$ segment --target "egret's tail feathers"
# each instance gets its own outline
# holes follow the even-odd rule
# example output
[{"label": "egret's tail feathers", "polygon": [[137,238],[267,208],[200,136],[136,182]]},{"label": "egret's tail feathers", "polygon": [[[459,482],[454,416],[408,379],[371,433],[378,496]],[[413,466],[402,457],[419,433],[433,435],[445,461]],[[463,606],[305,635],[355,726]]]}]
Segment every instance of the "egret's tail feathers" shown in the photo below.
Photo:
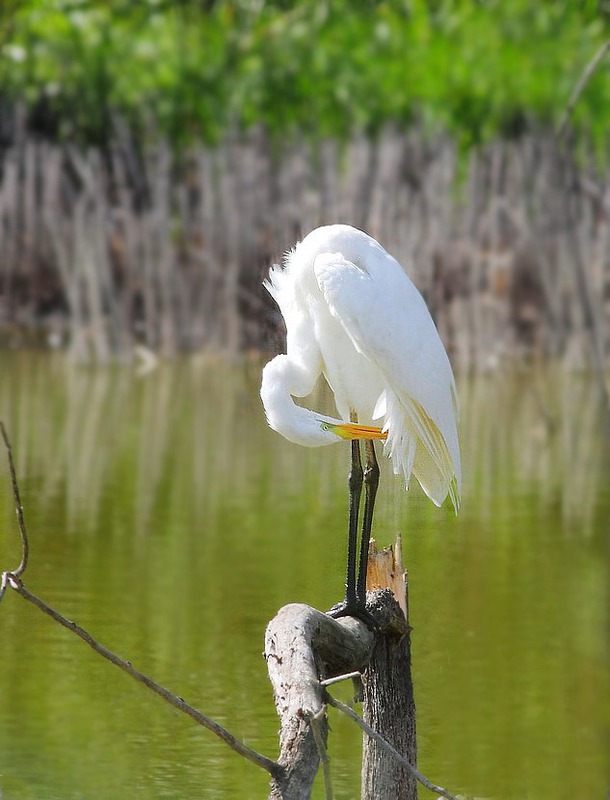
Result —
[{"label": "egret's tail feathers", "polygon": [[460,504],[461,476],[459,453],[456,431],[446,432],[447,438],[456,440],[448,442],[439,428],[423,409],[421,405],[411,398],[405,403],[390,392],[385,392],[385,421],[383,430],[388,432],[386,447],[396,474],[402,473],[408,485],[411,474],[415,476],[427,496],[438,506],[449,496],[457,513]]}]

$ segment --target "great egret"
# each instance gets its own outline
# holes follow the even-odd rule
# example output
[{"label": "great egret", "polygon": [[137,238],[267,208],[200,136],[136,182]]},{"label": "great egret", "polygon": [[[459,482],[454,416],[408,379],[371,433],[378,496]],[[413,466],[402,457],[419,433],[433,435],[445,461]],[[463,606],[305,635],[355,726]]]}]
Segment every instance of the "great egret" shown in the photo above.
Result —
[{"label": "great egret", "polygon": [[[305,446],[322,446],[351,439],[352,457],[349,485],[348,559],[345,602],[331,609],[333,616],[354,615],[366,619],[365,603],[368,550],[379,471],[373,440],[385,440],[384,450],[392,461],[395,474],[402,474],[407,487],[412,473],[430,499],[439,506],[449,494],[457,513],[460,501],[461,472],[457,425],[457,399],[455,383],[448,357],[423,298],[397,261],[371,236],[346,224],[335,224],[314,229],[286,255],[284,267],[273,266],[265,286],[281,309],[287,331],[287,353],[276,356],[263,369],[261,397],[269,426],[290,441]],[[292,398],[309,395],[323,373],[333,393],[340,420],[297,405]],[[359,508],[363,481],[365,494],[358,572],[356,577]],[[359,442],[364,439],[366,462],[362,471]]]}]

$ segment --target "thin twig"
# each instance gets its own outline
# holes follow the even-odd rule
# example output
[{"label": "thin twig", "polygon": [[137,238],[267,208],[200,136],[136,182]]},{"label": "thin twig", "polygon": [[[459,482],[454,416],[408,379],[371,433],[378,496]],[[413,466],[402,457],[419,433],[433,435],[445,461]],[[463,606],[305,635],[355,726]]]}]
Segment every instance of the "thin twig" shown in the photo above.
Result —
[{"label": "thin twig", "polygon": [[8,585],[19,594],[65,628],[75,634],[88,644],[94,651],[144,685],[167,702],[190,717],[199,724],[211,731],[236,752],[245,757],[275,777],[279,777],[282,771],[281,765],[252,749],[239,740],[225,728],[193,707],[145,674],[134,668],[130,662],[123,659],[99,643],[86,630],[66,618],[38,597],[27,590],[19,577],[24,571],[27,565],[28,553],[28,541],[10,443],[4,424],[0,421],[0,428],[7,451],[12,481],[13,493],[18,517],[22,543],[22,562],[16,570],[3,572],[0,585],[0,600]]},{"label": "thin twig", "polygon": [[361,672],[355,671],[340,675],[320,681],[320,683],[323,687],[327,687],[331,685],[351,679],[357,679],[361,678]]},{"label": "thin twig", "polygon": [[[12,487],[20,533],[22,549],[22,555],[20,564],[11,574],[18,578],[23,573],[27,567],[29,552],[29,546],[22,505],[15,471],[11,445],[6,431],[4,423],[0,420],[0,428],[6,449],[7,453],[12,483]],[[5,581],[3,581],[2,588],[1,597],[6,587]]]},{"label": "thin twig", "polygon": [[158,695],[171,705],[178,709],[215,734],[234,750],[274,776],[280,774],[282,766],[244,744],[225,728],[152,679],[147,675],[136,669],[130,662],[123,659],[99,643],[85,630],[74,622],[69,620],[48,605],[41,599],[27,590],[14,574],[8,574],[9,585],[23,597],[65,628],[75,634],[88,644],[93,650]]},{"label": "thin twig", "polygon": [[604,43],[584,69],[572,92],[557,129],[557,137],[561,139],[566,129],[569,120],[578,101],[586,86],[604,57],[610,48],[610,39]]},{"label": "thin twig", "polygon": [[330,769],[330,760],[322,732],[326,714],[326,710],[324,706],[316,714],[310,713],[307,715],[318,752],[322,766],[323,777],[325,790],[325,800],[333,800],[333,794]]},{"label": "thin twig", "polygon": [[334,698],[326,692],[326,702],[330,705],[336,708],[355,722],[368,736],[372,738],[382,747],[388,752],[392,754],[409,773],[426,788],[450,800],[458,800],[458,798],[442,787],[434,784],[430,781],[421,773],[401,754],[385,739],[370,726],[356,713],[351,708],[340,701]]}]

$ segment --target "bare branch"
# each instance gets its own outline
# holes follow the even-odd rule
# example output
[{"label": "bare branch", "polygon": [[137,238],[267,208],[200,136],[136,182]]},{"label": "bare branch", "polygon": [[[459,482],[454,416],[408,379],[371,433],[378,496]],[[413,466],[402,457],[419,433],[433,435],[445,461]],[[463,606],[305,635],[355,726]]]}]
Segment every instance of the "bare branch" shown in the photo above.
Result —
[{"label": "bare branch", "polygon": [[[26,570],[29,553],[29,546],[27,533],[17,480],[15,471],[11,445],[6,430],[4,423],[0,420],[0,429],[7,453],[11,477],[13,494],[20,533],[22,549],[22,555],[20,564],[11,574],[17,578]],[[3,589],[6,589],[6,584],[3,580]]]},{"label": "bare branch", "polygon": [[336,708],[355,722],[367,735],[375,740],[388,752],[392,754],[394,758],[402,764],[409,773],[426,788],[450,800],[460,800],[444,788],[434,784],[430,781],[421,773],[388,742],[372,728],[356,713],[348,706],[336,699],[326,692],[326,702],[330,705]]},{"label": "bare branch", "polygon": [[557,137],[561,138],[565,132],[569,120],[578,101],[586,86],[604,57],[610,48],[610,39],[604,43],[584,69],[570,97],[557,129]]},{"label": "bare branch", "polygon": [[361,680],[361,672],[355,671],[350,672],[336,676],[320,681],[320,684],[325,687],[341,682],[352,679]]},{"label": "bare branch", "polygon": [[86,630],[64,617],[38,597],[27,590],[14,574],[8,574],[9,585],[23,597],[65,628],[75,634],[88,644],[94,651],[144,685],[171,705],[187,715],[220,738],[233,750],[274,776],[281,774],[282,770],[279,764],[247,746],[225,728],[187,703],[184,699],[174,694],[134,667],[130,662],[123,659],[96,641]]},{"label": "bare branch", "polygon": [[66,618],[38,597],[27,590],[19,577],[26,569],[29,551],[27,533],[25,525],[19,490],[12,454],[12,450],[4,424],[0,420],[0,430],[7,450],[13,490],[22,544],[22,557],[20,565],[15,571],[3,571],[0,584],[0,600],[4,594],[8,586],[68,630],[75,634],[89,645],[94,651],[144,685],[167,702],[190,717],[196,722],[212,732],[221,739],[232,749],[269,773],[276,778],[280,777],[283,771],[282,766],[244,744],[225,728],[193,707],[145,674],[133,667],[131,663],[123,659],[99,643],[86,630]]}]

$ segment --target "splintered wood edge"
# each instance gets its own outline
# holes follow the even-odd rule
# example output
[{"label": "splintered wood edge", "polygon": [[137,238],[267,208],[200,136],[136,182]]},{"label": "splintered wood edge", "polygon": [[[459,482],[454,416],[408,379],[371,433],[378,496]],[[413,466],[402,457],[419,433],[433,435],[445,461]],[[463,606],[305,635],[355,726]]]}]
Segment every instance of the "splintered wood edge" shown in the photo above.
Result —
[{"label": "splintered wood edge", "polygon": [[407,572],[404,567],[402,557],[402,546],[400,534],[398,536],[395,544],[381,550],[377,547],[375,540],[371,539],[368,559],[367,580],[366,587],[368,591],[389,588],[400,605],[408,624],[409,620],[408,607],[408,587]]}]

